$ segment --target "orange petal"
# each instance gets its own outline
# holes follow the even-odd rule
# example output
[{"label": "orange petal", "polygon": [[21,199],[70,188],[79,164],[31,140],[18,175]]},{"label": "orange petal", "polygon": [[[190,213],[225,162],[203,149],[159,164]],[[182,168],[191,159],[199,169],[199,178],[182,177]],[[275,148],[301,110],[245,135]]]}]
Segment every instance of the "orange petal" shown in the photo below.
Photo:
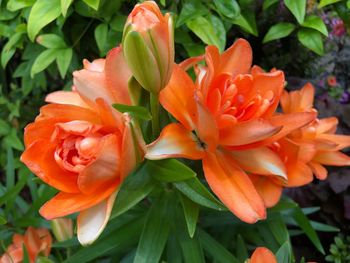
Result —
[{"label": "orange petal", "polygon": [[210,187],[218,197],[238,218],[247,223],[254,223],[259,220],[266,218],[266,210],[262,199],[259,195],[249,177],[239,168],[235,165],[230,156],[218,152],[215,154],[208,152],[203,161],[203,166],[205,177]]},{"label": "orange petal", "polygon": [[[78,177],[78,186],[82,193],[86,194],[90,194],[105,185],[109,183],[116,183],[120,182],[120,168],[122,165],[120,158],[120,143],[116,135],[110,134],[100,139],[100,149],[96,156],[96,160],[91,163],[84,168],[80,173]],[[123,162],[128,162],[128,160],[123,160]]]},{"label": "orange petal", "polygon": [[147,150],[145,158],[152,160],[156,160],[173,157],[174,158],[186,158],[196,160],[200,159],[204,156],[204,151],[195,135],[180,124],[178,123],[173,123],[166,126],[162,131],[158,139],[154,142],[148,145],[147,146]]},{"label": "orange petal", "polygon": [[48,119],[40,121],[36,121],[27,125],[24,130],[24,141],[26,148],[32,143],[37,140],[40,139],[50,140],[51,137],[56,127],[56,123],[60,121],[60,119],[59,119],[51,118],[53,119]]},{"label": "orange petal", "polygon": [[23,153],[21,157],[21,161],[36,175],[42,180],[53,187],[66,192],[71,193],[75,193],[79,192],[77,185],[77,174],[61,169],[57,164],[54,158],[54,153],[56,149],[55,145],[49,141],[44,139],[39,139],[31,144]]},{"label": "orange petal", "polygon": [[107,104],[107,102],[101,98],[97,98],[99,99],[96,99],[96,107],[98,112],[99,112],[101,123],[106,126],[111,128],[114,127],[118,127],[119,131],[122,132],[124,128],[124,119],[123,114],[117,111]]},{"label": "orange petal", "polygon": [[55,91],[57,92],[53,92],[47,95],[45,99],[45,102],[50,103],[62,104],[66,104],[78,106],[85,108],[89,108],[89,106],[80,96],[77,92],[71,91]]},{"label": "orange petal", "polygon": [[341,166],[349,166],[350,164],[350,157],[338,151],[329,151],[321,152],[321,151],[317,153],[313,159],[314,162],[317,162],[324,165]]},{"label": "orange petal", "polygon": [[175,63],[173,71],[171,78],[168,84],[160,93],[160,102],[164,108],[174,116],[178,120],[188,129],[193,129],[194,125],[193,120],[196,114],[195,109],[195,105],[194,94],[195,88],[194,84],[188,74],[177,65]]},{"label": "orange petal", "polygon": [[246,40],[242,39],[238,39],[235,43],[222,54],[221,57],[219,73],[229,73],[234,77],[239,74],[245,74],[249,72],[252,62],[252,50],[250,44]]},{"label": "orange petal", "polygon": [[283,181],[287,180],[286,169],[283,162],[278,155],[267,147],[256,148],[256,149],[237,151],[232,151],[230,152],[233,157],[240,167],[244,170],[250,173],[258,174],[263,175],[276,175],[280,177]]},{"label": "orange petal", "polygon": [[117,188],[119,184],[117,183],[112,183],[107,186],[91,194],[87,195],[80,193],[74,194],[61,192],[47,202],[40,208],[39,212],[45,219],[50,220],[59,217],[61,217],[84,210],[94,206],[111,195]]},{"label": "orange petal", "polygon": [[128,91],[128,82],[132,75],[130,70],[126,63],[122,50],[121,46],[111,49],[106,57],[105,72],[106,79],[107,83],[107,87],[110,92],[113,96],[113,102],[116,103],[126,104],[130,105],[131,102]]},{"label": "orange petal", "polygon": [[326,168],[322,165],[316,162],[309,162],[308,164],[315,176],[320,180],[325,180],[327,178],[328,172]]},{"label": "orange petal", "polygon": [[308,165],[300,161],[297,161],[299,162],[287,164],[287,173],[288,179],[287,186],[290,187],[297,187],[305,185],[310,183],[313,179],[313,175],[312,171]]},{"label": "orange petal", "polygon": [[266,248],[262,247],[258,247],[254,252],[249,263],[278,263],[276,258],[272,252]]},{"label": "orange petal", "polygon": [[250,175],[250,177],[255,187],[259,194],[262,198],[266,207],[269,208],[275,206],[278,202],[279,201],[282,194],[283,187],[280,185],[273,182],[270,177],[266,176],[256,175]]},{"label": "orange petal", "polygon": [[94,242],[100,235],[106,226],[108,222],[113,206],[117,193],[118,192],[114,192],[111,196],[92,207],[87,209],[80,212],[77,219],[77,235],[79,242],[83,245],[88,245]]},{"label": "orange petal", "polygon": [[92,61],[94,62],[90,62],[86,59],[83,60],[84,69],[86,69],[90,71],[101,72],[105,71],[104,70],[105,64],[105,59],[99,58],[101,59],[96,59]]},{"label": "orange petal", "polygon": [[326,134],[319,134],[317,137],[317,139],[321,139],[329,141],[334,143],[335,144],[336,144],[335,148],[332,150],[340,150],[346,148],[350,146],[350,136],[344,135]]},{"label": "orange petal", "polygon": [[220,138],[219,140],[221,145],[234,146],[239,146],[249,144],[263,140],[276,134],[281,130],[281,126],[274,125],[268,121],[263,119],[254,119],[248,121],[242,122],[232,126],[220,130]]},{"label": "orange petal", "polygon": [[329,133],[335,133],[338,123],[338,119],[335,117],[332,117],[328,118],[318,119],[315,126],[317,135],[318,134]]},{"label": "orange petal", "polygon": [[179,64],[180,67],[185,71],[189,70],[192,67],[196,64],[204,59],[204,57],[205,56],[201,55],[196,57],[191,57],[185,60],[180,63]]}]

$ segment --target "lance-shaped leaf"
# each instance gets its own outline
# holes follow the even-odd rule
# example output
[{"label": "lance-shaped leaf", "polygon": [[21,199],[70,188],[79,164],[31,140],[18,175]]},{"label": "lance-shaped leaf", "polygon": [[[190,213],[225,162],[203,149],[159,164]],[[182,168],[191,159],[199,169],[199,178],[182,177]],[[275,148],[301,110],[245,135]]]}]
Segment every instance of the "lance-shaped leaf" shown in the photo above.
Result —
[{"label": "lance-shaped leaf", "polygon": [[133,106],[122,104],[113,104],[113,107],[119,111],[119,112],[124,113],[126,112],[135,117],[139,118],[143,120],[151,120],[152,118],[152,116],[146,108],[141,106]]},{"label": "lance-shaped leaf", "polygon": [[183,209],[187,227],[190,237],[193,238],[196,228],[198,218],[199,214],[199,208],[198,204],[195,203],[189,199],[185,196],[184,195],[180,195],[180,198]]}]

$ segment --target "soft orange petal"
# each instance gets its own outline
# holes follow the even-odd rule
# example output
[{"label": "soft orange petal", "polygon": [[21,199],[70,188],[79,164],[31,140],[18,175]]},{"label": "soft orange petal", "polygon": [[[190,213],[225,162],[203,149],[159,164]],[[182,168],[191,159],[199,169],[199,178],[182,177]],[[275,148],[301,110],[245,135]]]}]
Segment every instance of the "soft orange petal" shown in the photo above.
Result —
[{"label": "soft orange petal", "polygon": [[194,84],[188,74],[177,65],[175,63],[173,70],[171,78],[168,84],[160,93],[160,101],[163,107],[169,112],[178,120],[188,129],[194,129],[193,118],[196,116],[194,94],[195,88]]},{"label": "soft orange petal", "polygon": [[318,134],[329,133],[335,133],[338,123],[338,119],[335,117],[332,117],[328,118],[318,119],[315,126],[317,135]]},{"label": "soft orange petal", "polygon": [[54,158],[54,154],[56,147],[50,141],[43,139],[39,139],[31,144],[23,153],[21,157],[21,161],[36,175],[45,182],[50,185],[62,191],[70,193],[75,193],[79,192],[77,185],[77,174],[61,169],[57,164]]},{"label": "soft orange petal", "polygon": [[264,202],[264,203],[267,208],[275,206],[278,202],[279,201],[282,194],[283,187],[280,185],[273,182],[270,177],[266,176],[256,175],[250,175],[250,177],[256,189],[262,198]]},{"label": "soft orange petal", "polygon": [[50,220],[59,217],[61,217],[84,210],[94,206],[111,195],[116,190],[118,186],[118,182],[109,185],[93,193],[87,195],[80,193],[74,194],[61,192],[47,202],[40,208],[39,212],[45,219]]},{"label": "soft orange petal", "polygon": [[130,70],[126,63],[122,50],[121,46],[111,49],[106,57],[105,72],[106,79],[107,83],[107,87],[113,96],[113,102],[116,103],[126,104],[130,105],[131,103],[130,97],[128,91],[128,82],[132,75]]},{"label": "soft orange petal", "polygon": [[83,60],[83,63],[84,69],[90,70],[88,71],[102,72],[104,71],[105,63],[105,59],[101,58],[100,59],[96,59],[91,62],[90,62],[86,59]]},{"label": "soft orange petal", "polygon": [[24,130],[24,141],[26,148],[32,143],[37,140],[39,139],[43,139],[50,140],[52,134],[55,129],[56,125],[56,123],[60,121],[60,119],[52,118],[53,119],[48,119],[40,121],[36,121],[27,125]]},{"label": "soft orange petal", "polygon": [[232,151],[230,152],[233,157],[240,167],[244,170],[250,173],[258,174],[263,175],[275,175],[279,176],[283,180],[287,180],[286,169],[283,162],[278,155],[267,147],[256,148],[256,149],[237,151]]},{"label": "soft orange petal", "polygon": [[180,67],[185,71],[189,70],[192,67],[196,64],[204,59],[204,57],[205,56],[201,55],[196,57],[191,57],[185,60],[180,63],[179,64]]},{"label": "soft orange petal", "polygon": [[266,210],[262,199],[259,195],[249,177],[239,168],[232,161],[230,157],[218,152],[215,154],[208,152],[203,161],[203,166],[205,177],[210,187],[219,198],[238,218],[247,223],[254,223],[259,220],[266,218]]},{"label": "soft orange petal", "polygon": [[293,163],[287,164],[287,174],[288,178],[287,185],[289,187],[297,187],[305,185],[310,183],[313,179],[313,175],[312,171],[308,165],[303,162],[299,161],[295,162],[297,163]]},{"label": "soft orange petal", "polygon": [[122,132],[124,128],[124,119],[123,114],[117,111],[109,105],[108,105],[106,101],[101,98],[97,98],[99,99],[96,99],[96,108],[99,113],[101,122],[104,126],[111,128],[114,127],[112,128],[118,127],[119,131]]},{"label": "soft orange petal", "polygon": [[77,235],[79,242],[83,245],[88,245],[94,242],[100,235],[106,226],[108,222],[113,206],[117,193],[118,192],[114,192],[111,196],[92,207],[87,209],[80,212],[77,219]]},{"label": "soft orange petal", "polygon": [[200,143],[193,133],[178,123],[173,123],[166,126],[162,131],[158,139],[154,142],[148,145],[147,146],[147,151],[145,157],[146,158],[151,160],[155,160],[173,157],[176,158],[186,158],[195,160],[200,159],[204,156],[204,149],[200,145]]},{"label": "soft orange petal", "polygon": [[280,131],[282,127],[279,125],[274,125],[268,121],[263,119],[253,119],[253,120],[242,122],[232,126],[220,130],[220,137],[219,141],[221,145],[234,146],[239,146],[249,144],[263,140],[270,137],[274,135]]},{"label": "soft orange petal", "polygon": [[238,39],[237,41],[221,55],[220,67],[219,72],[222,73],[229,73],[234,77],[239,74],[244,74],[248,73],[252,63],[252,50],[250,44],[246,40],[242,39]]},{"label": "soft orange petal", "polygon": [[350,157],[338,151],[329,151],[321,152],[321,151],[317,153],[313,159],[314,162],[317,162],[324,165],[341,166],[349,166],[350,164]]},{"label": "soft orange petal", "polygon": [[80,96],[77,92],[71,91],[56,91],[51,93],[46,96],[45,100],[47,103],[66,104],[78,106],[85,108],[89,108],[89,106]]},{"label": "soft orange petal", "polygon": [[272,252],[266,248],[262,247],[258,247],[254,252],[249,263],[278,263],[276,258]]},{"label": "soft orange petal", "polygon": [[327,178],[328,172],[326,168],[322,165],[316,162],[309,162],[308,164],[310,168],[311,168],[314,175],[320,180],[325,180]]},{"label": "soft orange petal", "polygon": [[350,146],[350,136],[344,135],[326,134],[319,134],[317,137],[317,139],[321,139],[329,141],[335,144],[336,144],[334,149],[332,150],[341,150]]},{"label": "soft orange petal", "polygon": [[[120,177],[119,179],[121,163],[120,156],[120,143],[117,136],[113,134],[109,134],[100,140],[100,149],[96,156],[96,160],[91,163],[84,168],[80,173],[78,177],[78,186],[81,192],[86,194],[90,194],[105,185],[113,182],[114,184],[120,182]],[[128,160],[123,160],[123,162],[128,162]]]}]

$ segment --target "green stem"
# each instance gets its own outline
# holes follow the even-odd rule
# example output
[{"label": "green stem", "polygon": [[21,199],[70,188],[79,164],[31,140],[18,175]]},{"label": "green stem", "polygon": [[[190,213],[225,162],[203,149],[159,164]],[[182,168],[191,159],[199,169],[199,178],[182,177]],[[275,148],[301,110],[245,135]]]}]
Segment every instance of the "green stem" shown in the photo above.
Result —
[{"label": "green stem", "polygon": [[158,136],[160,131],[159,116],[159,94],[155,94],[151,92],[150,95],[150,102],[152,118],[152,129],[153,139],[156,139]]}]

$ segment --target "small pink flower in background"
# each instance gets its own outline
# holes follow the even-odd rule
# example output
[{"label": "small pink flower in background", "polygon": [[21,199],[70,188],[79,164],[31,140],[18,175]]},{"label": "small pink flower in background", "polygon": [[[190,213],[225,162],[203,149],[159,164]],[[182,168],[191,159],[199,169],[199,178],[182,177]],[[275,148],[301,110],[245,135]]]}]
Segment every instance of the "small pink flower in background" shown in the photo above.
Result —
[{"label": "small pink flower in background", "polygon": [[335,87],[337,84],[337,80],[335,76],[331,75],[327,77],[327,84],[332,87]]},{"label": "small pink flower in background", "polygon": [[331,22],[332,30],[331,35],[335,36],[340,37],[344,36],[346,33],[346,29],[344,24],[342,20],[337,18],[333,18]]}]

